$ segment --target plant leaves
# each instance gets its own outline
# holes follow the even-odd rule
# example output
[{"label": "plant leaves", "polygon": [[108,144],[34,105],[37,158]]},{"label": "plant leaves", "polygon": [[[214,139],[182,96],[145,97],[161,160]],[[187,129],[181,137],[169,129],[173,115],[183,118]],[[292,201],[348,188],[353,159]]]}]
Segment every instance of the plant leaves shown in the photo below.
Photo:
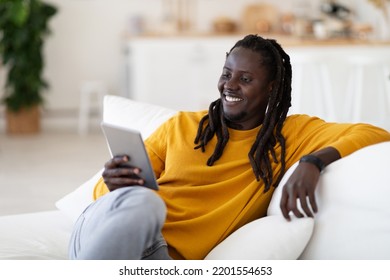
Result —
[{"label": "plant leaves", "polygon": [[57,10],[54,6],[45,3],[39,0],[0,0],[0,52],[2,63],[6,66],[7,72],[5,94],[2,100],[10,111],[17,111],[22,108],[38,105],[43,103],[43,90],[49,86],[43,78],[44,60],[43,51],[44,39],[47,35],[49,30],[48,26],[48,22],[52,16],[56,14]]},{"label": "plant leaves", "polygon": [[28,2],[30,1],[20,0],[13,0],[12,3],[9,8],[10,8],[10,13],[12,21],[16,26],[23,26],[27,21],[29,14],[29,9]]}]

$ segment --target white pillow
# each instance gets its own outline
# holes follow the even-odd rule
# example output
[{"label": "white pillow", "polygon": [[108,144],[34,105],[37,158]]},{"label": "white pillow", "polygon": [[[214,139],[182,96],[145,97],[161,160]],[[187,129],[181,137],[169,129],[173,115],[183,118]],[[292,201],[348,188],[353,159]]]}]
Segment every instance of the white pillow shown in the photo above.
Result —
[{"label": "white pillow", "polygon": [[[112,124],[124,127],[136,129],[140,131],[144,139],[146,138],[161,124],[176,113],[176,111],[155,105],[135,101],[119,96],[107,95],[104,99],[103,121]],[[75,221],[82,212],[93,200],[92,196],[94,187],[101,175],[103,170],[100,170],[90,179],[79,187],[56,202],[56,207],[67,215],[74,221]]]},{"label": "white pillow", "polygon": [[102,176],[103,169],[99,171],[91,178],[76,189],[63,197],[56,202],[55,206],[71,219],[74,223],[80,215],[89,204],[93,202],[93,193],[94,187],[98,180]]},{"label": "white pillow", "polygon": [[[314,231],[311,239],[300,258],[305,259],[390,259],[390,178],[389,173],[390,141],[366,147],[348,156],[329,165],[321,176],[316,192],[317,203],[319,210],[315,217]],[[281,215],[279,205],[282,188],[284,183],[293,171],[294,165],[286,174],[275,192],[268,210],[268,215]]]},{"label": "white pillow", "polygon": [[307,244],[311,236],[314,222],[312,218],[299,218],[292,217],[290,221],[285,220],[283,216],[277,215],[265,217],[254,221],[242,227],[228,237],[218,245],[206,256],[205,260],[229,260],[233,259],[238,260],[293,260],[298,258]]},{"label": "white pillow", "polygon": [[118,96],[107,95],[104,99],[103,121],[115,125],[134,129],[140,131],[144,140],[165,121],[176,113],[177,111],[156,105],[130,100],[130,99]]}]

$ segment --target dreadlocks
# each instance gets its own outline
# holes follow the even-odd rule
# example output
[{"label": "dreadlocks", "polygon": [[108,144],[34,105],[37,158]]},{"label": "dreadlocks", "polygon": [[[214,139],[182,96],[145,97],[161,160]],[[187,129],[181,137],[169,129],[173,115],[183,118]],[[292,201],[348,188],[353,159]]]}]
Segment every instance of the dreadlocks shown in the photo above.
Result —
[{"label": "dreadlocks", "polygon": [[[279,183],[285,171],[285,139],[281,132],[283,124],[286,118],[288,110],[291,105],[291,85],[292,71],[289,57],[275,40],[269,39],[265,39],[256,35],[248,35],[236,43],[227,55],[236,47],[243,47],[259,53],[262,58],[262,66],[267,67],[269,74],[270,81],[274,81],[267,109],[263,123],[251,148],[248,155],[255,176],[258,181],[262,179],[265,185],[264,193],[269,190],[272,185],[276,187]],[[205,150],[205,146],[216,134],[217,142],[213,153],[207,162],[207,166],[212,166],[221,156],[229,138],[228,127],[223,114],[222,103],[220,98],[210,104],[208,114],[203,117],[200,121],[195,141],[195,149],[201,148],[203,153]],[[271,164],[271,160],[276,163],[281,163],[281,171],[276,181],[273,183],[273,172]],[[275,146],[279,141],[281,148],[280,160],[276,157]]]}]

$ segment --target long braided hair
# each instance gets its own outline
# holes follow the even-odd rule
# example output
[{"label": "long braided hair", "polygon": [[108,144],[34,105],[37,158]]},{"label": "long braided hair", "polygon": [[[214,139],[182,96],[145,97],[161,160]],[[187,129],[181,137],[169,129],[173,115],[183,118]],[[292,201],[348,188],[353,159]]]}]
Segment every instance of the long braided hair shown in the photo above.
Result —
[{"label": "long braided hair", "polygon": [[[265,39],[257,35],[248,35],[235,44],[227,55],[227,57],[234,48],[239,47],[247,48],[260,54],[262,58],[262,66],[267,67],[269,73],[270,81],[274,81],[263,123],[251,148],[248,155],[254,174],[257,180],[263,180],[265,187],[264,192],[267,192],[271,186],[277,187],[285,171],[285,139],[281,132],[285,120],[291,103],[291,85],[292,73],[290,59],[279,44],[274,39]],[[221,156],[226,145],[229,139],[229,134],[227,124],[224,117],[221,98],[220,98],[210,104],[208,114],[203,117],[200,121],[195,141],[195,149],[200,149],[204,152],[208,142],[216,135],[217,139],[217,143],[213,153],[207,162],[207,166],[212,166]],[[273,182],[273,172],[271,164],[271,160],[276,163],[281,163],[281,171],[275,182]],[[280,160],[276,157],[275,146],[279,141],[281,148]]]}]

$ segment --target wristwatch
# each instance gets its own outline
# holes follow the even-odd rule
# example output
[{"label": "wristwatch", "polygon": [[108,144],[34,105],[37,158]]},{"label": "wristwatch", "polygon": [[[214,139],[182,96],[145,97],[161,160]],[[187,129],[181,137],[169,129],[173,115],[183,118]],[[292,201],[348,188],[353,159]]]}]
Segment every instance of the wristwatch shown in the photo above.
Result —
[{"label": "wristwatch", "polygon": [[319,170],[321,173],[324,170],[325,166],[324,162],[319,158],[317,156],[311,155],[306,155],[302,157],[299,162],[305,162],[310,163],[316,166]]}]

